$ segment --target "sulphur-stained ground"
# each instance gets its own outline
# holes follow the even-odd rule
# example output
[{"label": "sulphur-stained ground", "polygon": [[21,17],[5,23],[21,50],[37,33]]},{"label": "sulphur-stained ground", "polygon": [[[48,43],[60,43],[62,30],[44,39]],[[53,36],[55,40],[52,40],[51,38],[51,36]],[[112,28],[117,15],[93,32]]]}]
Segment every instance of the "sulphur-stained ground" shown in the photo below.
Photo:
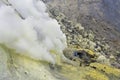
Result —
[{"label": "sulphur-stained ground", "polygon": [[0,49],[1,49],[0,56],[1,57],[0,60],[0,80],[58,80],[56,79],[55,79],[47,69],[47,67],[45,67],[45,65],[38,61],[37,61],[30,59],[27,57],[19,55],[12,50],[6,47],[2,46]]},{"label": "sulphur-stained ground", "polygon": [[[24,56],[18,54],[14,52],[14,50],[8,48],[2,45],[0,49],[1,49],[0,56],[3,56],[0,59],[1,59],[0,64],[0,80],[119,80],[120,78],[120,70],[115,68],[108,65],[95,62],[96,63],[90,63],[90,65],[89,66],[85,66],[73,65],[61,62],[60,63],[56,63],[56,65],[53,65],[46,62],[37,61]],[[5,61],[2,61],[3,60]]]}]

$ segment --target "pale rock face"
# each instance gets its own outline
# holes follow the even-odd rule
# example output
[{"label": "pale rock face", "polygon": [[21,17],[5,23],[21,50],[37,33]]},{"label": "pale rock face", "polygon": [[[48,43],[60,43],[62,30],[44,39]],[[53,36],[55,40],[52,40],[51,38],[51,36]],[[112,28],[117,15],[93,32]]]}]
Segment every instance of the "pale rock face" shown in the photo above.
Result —
[{"label": "pale rock face", "polygon": [[99,62],[105,64],[110,65],[109,58],[108,60],[105,56],[101,55],[97,58],[97,62]]}]

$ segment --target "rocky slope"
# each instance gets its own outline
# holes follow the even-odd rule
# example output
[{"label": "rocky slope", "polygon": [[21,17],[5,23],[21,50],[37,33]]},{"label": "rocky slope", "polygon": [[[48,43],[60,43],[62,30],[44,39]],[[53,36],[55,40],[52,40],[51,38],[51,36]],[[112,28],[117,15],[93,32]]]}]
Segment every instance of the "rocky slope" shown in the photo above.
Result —
[{"label": "rocky slope", "polygon": [[[82,36],[78,35],[80,36],[77,35],[83,33],[83,38],[89,38],[89,35],[93,34],[92,39],[92,40],[95,44],[93,44],[95,47],[99,47],[94,45],[97,44],[101,48],[100,52],[105,55],[106,55],[106,57],[110,58],[111,55],[113,55],[116,57],[116,61],[113,63],[111,64],[118,66],[120,65],[119,61],[120,49],[120,26],[119,28],[120,21],[119,23],[120,17],[119,9],[120,7],[119,5],[120,1],[118,0],[115,1],[111,0],[73,0],[42,0],[50,6],[48,7],[56,18],[56,14],[57,16],[59,12],[63,14],[64,14],[67,19],[64,19],[64,22],[63,22],[66,27],[67,24],[66,31],[68,28],[68,33],[72,33],[71,34],[69,37],[69,38],[75,35],[73,34],[75,33],[76,39],[75,37],[73,38],[75,39],[71,38],[72,40],[77,40],[76,38],[80,38]],[[87,42],[87,40],[83,40],[82,43],[78,43],[81,41],[75,41],[77,43],[73,43],[78,45],[81,47],[83,47],[83,43],[86,47],[83,48],[88,48],[89,44],[85,43],[84,42],[84,41]],[[82,31],[78,29],[73,29],[76,24],[82,24],[80,25],[86,29],[83,31]],[[73,24],[70,22],[68,21],[71,21],[75,24]],[[90,46],[92,43],[90,41]],[[104,48],[105,47],[107,48]]]}]

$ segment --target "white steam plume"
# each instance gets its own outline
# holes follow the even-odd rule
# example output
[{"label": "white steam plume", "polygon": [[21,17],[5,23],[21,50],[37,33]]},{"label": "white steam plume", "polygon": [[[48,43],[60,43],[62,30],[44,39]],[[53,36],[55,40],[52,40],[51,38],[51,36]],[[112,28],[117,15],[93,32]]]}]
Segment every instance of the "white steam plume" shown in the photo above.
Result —
[{"label": "white steam plume", "polygon": [[35,0],[8,0],[8,3],[12,5],[6,5],[5,3],[1,2],[2,1],[6,1],[5,0],[1,0],[1,1],[0,2],[0,42],[8,47],[13,49],[17,51],[16,52],[33,58],[39,60],[44,60],[50,62],[54,64],[55,62],[55,60],[53,54],[51,54],[51,50],[63,56],[62,51],[66,46],[66,38],[65,36],[60,29],[60,25],[58,25],[57,21],[53,19],[52,20],[46,12],[45,13],[46,8],[45,4],[41,1]]}]

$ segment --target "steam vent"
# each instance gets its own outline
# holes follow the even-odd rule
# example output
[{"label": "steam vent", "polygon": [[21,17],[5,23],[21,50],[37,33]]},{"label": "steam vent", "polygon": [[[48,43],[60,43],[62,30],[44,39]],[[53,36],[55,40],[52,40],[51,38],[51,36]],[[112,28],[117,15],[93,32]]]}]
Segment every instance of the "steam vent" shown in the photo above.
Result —
[{"label": "steam vent", "polygon": [[0,80],[120,80],[120,0],[0,0]]}]

